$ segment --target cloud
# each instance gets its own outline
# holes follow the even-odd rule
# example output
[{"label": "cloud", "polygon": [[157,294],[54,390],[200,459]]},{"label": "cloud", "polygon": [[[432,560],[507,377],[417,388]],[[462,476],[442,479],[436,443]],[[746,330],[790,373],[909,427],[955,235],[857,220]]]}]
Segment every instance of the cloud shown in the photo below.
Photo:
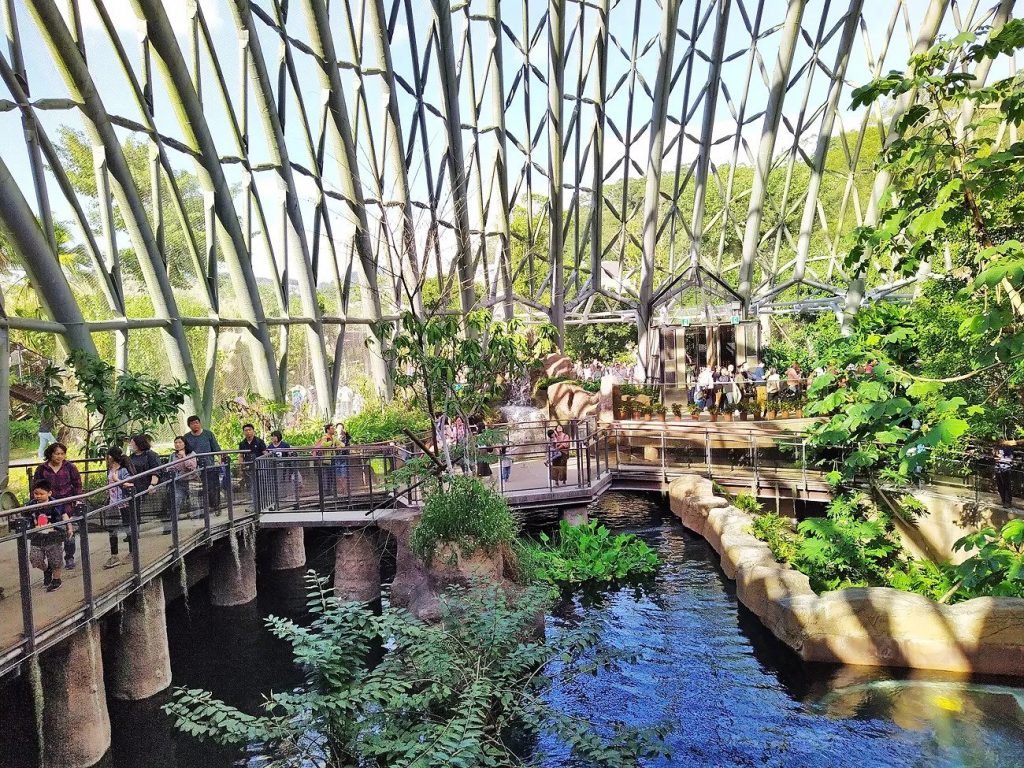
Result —
[{"label": "cloud", "polygon": [[[79,5],[82,24],[86,30],[103,30],[103,24],[94,2],[102,5],[118,30],[133,32],[138,28],[138,14],[131,0],[83,0]],[[188,32],[190,27],[189,2],[185,0],[168,0],[164,3],[165,11],[176,34],[182,35]],[[224,21],[219,0],[198,0],[204,17],[212,32],[216,32],[222,28]],[[69,4],[59,3],[62,14],[70,21]]]}]

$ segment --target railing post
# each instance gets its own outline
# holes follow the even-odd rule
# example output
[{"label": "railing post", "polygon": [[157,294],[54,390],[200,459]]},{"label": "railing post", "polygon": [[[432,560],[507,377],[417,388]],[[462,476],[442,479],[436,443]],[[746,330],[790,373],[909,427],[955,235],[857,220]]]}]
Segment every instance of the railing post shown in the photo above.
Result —
[{"label": "railing post", "polygon": [[663,482],[667,482],[667,461],[666,457],[667,451],[667,447],[666,432],[664,427],[662,427],[661,436],[661,465]]},{"label": "railing post", "polygon": [[709,478],[713,478],[712,465],[710,433],[707,428],[706,428],[704,433],[705,443],[705,459],[708,476]]},{"label": "railing post", "polygon": [[18,538],[18,561],[23,623],[23,627],[26,640],[28,653],[33,653],[35,646],[35,639],[34,620],[31,587],[31,577],[28,532],[26,529]]},{"label": "railing post", "polygon": [[169,521],[171,529],[172,545],[176,560],[180,559],[180,540],[179,517],[179,510],[177,502],[177,494],[175,485],[179,480],[173,479],[168,482],[168,487],[165,492],[170,496],[168,506],[170,509]]},{"label": "railing post", "polygon": [[79,533],[81,540],[81,549],[80,554],[84,594],[87,618],[92,619],[95,613],[95,609],[92,580],[91,565],[91,555],[89,542],[87,514],[83,512],[79,529]]},{"label": "railing post", "polygon": [[130,501],[129,530],[129,540],[135,577],[136,585],[141,584],[141,564],[140,543],[139,520],[140,513],[139,506],[141,493],[132,493]]},{"label": "railing post", "polygon": [[212,511],[210,507],[210,472],[213,468],[217,473],[221,472],[218,464],[212,464],[199,467],[200,477],[200,490],[205,532],[209,539],[211,526],[211,517]]},{"label": "railing post", "polygon": [[228,512],[228,518],[229,530],[233,530],[234,526],[234,503],[232,477],[231,455],[229,454],[224,457],[225,459],[217,480],[225,485],[225,489]]},{"label": "railing post", "polygon": [[758,484],[757,480],[756,453],[756,444],[753,432],[749,432],[748,436],[750,456],[751,476],[751,492],[752,496],[757,497]]}]

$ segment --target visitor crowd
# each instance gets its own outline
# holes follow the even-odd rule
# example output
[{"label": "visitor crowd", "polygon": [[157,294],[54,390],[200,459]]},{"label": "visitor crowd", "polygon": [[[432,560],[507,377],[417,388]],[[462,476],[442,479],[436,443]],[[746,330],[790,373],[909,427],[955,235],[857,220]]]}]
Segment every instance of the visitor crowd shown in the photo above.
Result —
[{"label": "visitor crowd", "polygon": [[[143,511],[154,513],[163,521],[162,534],[172,534],[172,518],[203,517],[203,500],[212,514],[220,514],[222,490],[231,480],[225,452],[216,436],[194,415],[187,419],[188,432],[173,439],[173,450],[164,458],[154,450],[149,435],[135,434],[129,439],[127,452],[116,446],[105,451],[110,556],[103,566],[110,569],[130,563]],[[43,572],[43,582],[47,592],[61,589],[63,572],[76,568],[76,533],[86,509],[82,502],[83,482],[79,467],[67,458],[67,445],[53,438],[43,447],[42,460],[32,475],[26,510],[18,524],[29,533],[31,566]],[[251,488],[253,463],[263,455],[282,455],[292,449],[278,429],[271,433],[269,446],[256,432],[254,425],[246,422],[237,449],[241,489]],[[348,447],[352,439],[342,423],[328,425],[316,449]],[[334,459],[338,477],[348,477],[345,461]],[[128,543],[128,557],[121,557],[120,543]],[[61,505],[49,503],[69,499]],[[148,474],[141,484],[138,476]]]}]

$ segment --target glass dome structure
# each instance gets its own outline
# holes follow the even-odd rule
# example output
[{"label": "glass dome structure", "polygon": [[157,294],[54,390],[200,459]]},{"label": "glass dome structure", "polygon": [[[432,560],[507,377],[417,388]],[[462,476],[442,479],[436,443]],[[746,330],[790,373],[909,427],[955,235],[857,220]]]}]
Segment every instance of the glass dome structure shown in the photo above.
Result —
[{"label": "glass dome structure", "polygon": [[[123,367],[141,366],[192,384],[196,410],[205,413],[225,385],[280,399],[296,384],[335,393],[350,361],[361,359],[377,381],[387,380],[383,363],[363,345],[381,319],[424,304],[459,313],[490,306],[500,314],[555,324],[635,320],[643,343],[652,325],[692,310],[741,315],[856,307],[861,301],[913,290],[913,282],[892,279],[890,265],[874,264],[866,280],[852,280],[843,263],[853,228],[872,221],[888,179],[874,172],[874,160],[910,99],[860,110],[850,108],[850,91],[928,48],[938,36],[1006,22],[1015,3],[937,0],[334,0],[6,0],[0,7],[7,41],[0,53],[0,280],[4,289],[1,339],[9,347],[28,333],[60,339],[63,347],[99,350]],[[217,370],[233,371],[229,383],[218,383]]]}]

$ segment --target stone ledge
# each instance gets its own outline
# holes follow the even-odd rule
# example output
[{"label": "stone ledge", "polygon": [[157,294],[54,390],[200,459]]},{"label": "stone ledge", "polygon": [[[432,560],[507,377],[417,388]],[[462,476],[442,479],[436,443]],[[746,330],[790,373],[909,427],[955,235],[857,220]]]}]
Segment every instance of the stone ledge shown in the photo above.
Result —
[{"label": "stone ledge", "polygon": [[950,607],[918,595],[889,588],[860,588],[815,594],[806,576],[774,559],[767,545],[748,532],[752,518],[713,494],[711,481],[698,476],[682,476],[669,485],[670,507],[686,527],[705,538],[720,556],[723,573],[736,581],[737,597],[779,639],[808,661],[875,666],[892,666],[1018,676],[1024,676],[1024,598],[979,597]]}]

